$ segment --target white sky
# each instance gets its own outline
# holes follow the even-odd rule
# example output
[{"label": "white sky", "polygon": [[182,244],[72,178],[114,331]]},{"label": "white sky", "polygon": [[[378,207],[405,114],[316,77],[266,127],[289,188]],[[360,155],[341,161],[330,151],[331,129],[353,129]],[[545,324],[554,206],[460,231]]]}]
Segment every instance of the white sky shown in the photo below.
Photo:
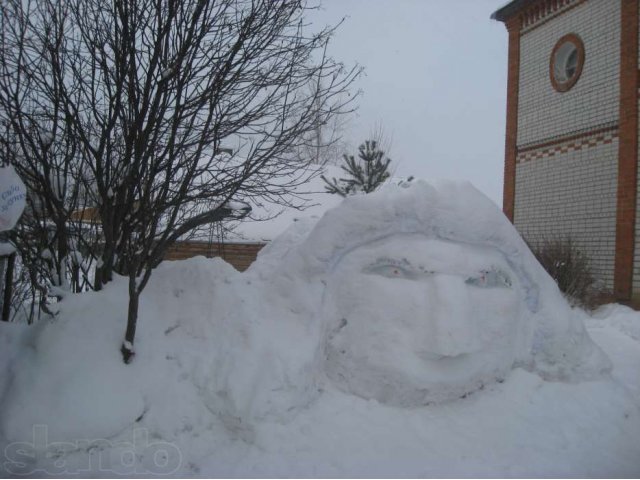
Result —
[{"label": "white sky", "polygon": [[363,90],[356,116],[351,122],[346,136],[354,148],[366,139],[378,122],[393,142],[389,154],[397,176],[413,176],[430,179],[447,178],[470,181],[501,207],[503,172],[506,102],[507,50],[508,37],[504,25],[489,18],[494,11],[505,4],[507,0],[322,0],[321,10],[310,19],[319,25],[334,24],[346,17],[330,45],[330,55],[348,65],[357,63],[365,67],[365,73],[356,86]]}]

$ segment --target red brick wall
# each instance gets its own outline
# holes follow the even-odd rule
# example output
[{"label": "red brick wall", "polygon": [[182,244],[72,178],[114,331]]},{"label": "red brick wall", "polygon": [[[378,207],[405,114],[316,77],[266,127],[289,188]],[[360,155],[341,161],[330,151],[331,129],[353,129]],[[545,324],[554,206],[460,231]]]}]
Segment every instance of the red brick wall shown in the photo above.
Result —
[{"label": "red brick wall", "polygon": [[521,21],[520,17],[514,17],[505,23],[509,33],[508,57],[507,108],[505,152],[504,181],[503,196],[503,211],[510,221],[514,220],[516,163],[517,151],[517,130],[518,108],[519,71],[520,65],[520,37]]},{"label": "red brick wall", "polygon": [[[531,243],[558,236],[570,236],[591,259],[596,276],[622,300],[628,300],[632,295],[636,233],[640,231],[636,223],[636,207],[640,208],[637,176],[638,162],[638,81],[638,32],[639,0],[534,0],[524,3],[505,20],[509,35],[509,66],[503,211]],[[582,74],[571,90],[558,91],[549,75],[551,55],[560,38],[575,33],[584,43],[585,62]],[[635,281],[640,285],[640,266]],[[636,252],[636,265],[640,265],[640,255]]]},{"label": "red brick wall", "polygon": [[614,293],[617,298],[623,300],[630,300],[632,288],[636,211],[636,197],[638,138],[638,41],[638,0],[622,0],[621,11],[621,38],[620,43],[621,51],[620,74],[620,116],[618,164],[617,214],[616,219],[616,248],[614,278]]}]

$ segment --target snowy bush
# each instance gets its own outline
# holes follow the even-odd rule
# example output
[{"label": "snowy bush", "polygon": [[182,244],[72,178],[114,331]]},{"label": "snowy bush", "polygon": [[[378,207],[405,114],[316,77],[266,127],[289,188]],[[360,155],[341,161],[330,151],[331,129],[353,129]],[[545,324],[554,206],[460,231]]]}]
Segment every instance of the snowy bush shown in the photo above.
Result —
[{"label": "snowy bush", "polygon": [[592,272],[589,258],[570,237],[546,239],[531,249],[542,266],[556,282],[559,288],[568,298],[570,302],[591,309],[597,307],[607,296],[603,288],[600,288]]}]

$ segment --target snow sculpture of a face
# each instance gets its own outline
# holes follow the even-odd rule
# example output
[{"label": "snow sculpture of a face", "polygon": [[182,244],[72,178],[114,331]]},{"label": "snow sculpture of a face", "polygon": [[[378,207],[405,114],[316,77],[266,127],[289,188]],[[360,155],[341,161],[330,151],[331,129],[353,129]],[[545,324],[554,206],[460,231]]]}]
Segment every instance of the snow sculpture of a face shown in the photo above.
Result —
[{"label": "snow sculpture of a face", "polygon": [[398,406],[413,406],[460,397],[506,375],[514,363],[516,342],[521,323],[522,299],[517,277],[498,250],[427,238],[421,234],[398,234],[359,247],[344,256],[334,269],[327,282],[328,290],[325,300],[325,312],[332,327],[328,335],[326,351],[326,372],[330,379],[341,389],[363,397]]},{"label": "snow sculpture of a face", "polygon": [[587,334],[580,311],[572,310],[549,275],[543,270],[512,224],[493,203],[469,184],[448,182],[433,183],[417,181],[405,188],[390,186],[372,194],[349,197],[314,224],[296,226],[264,249],[253,268],[265,281],[265,291],[275,310],[270,314],[261,311],[255,325],[268,325],[264,332],[279,331],[277,336],[255,335],[272,343],[260,349],[274,353],[273,358],[291,357],[278,362],[277,376],[259,375],[267,396],[286,400],[270,402],[286,415],[294,405],[305,406],[326,380],[344,392],[396,406],[411,407],[457,399],[508,376],[513,367],[537,373],[544,380],[577,382],[600,377],[610,369],[610,362]]}]

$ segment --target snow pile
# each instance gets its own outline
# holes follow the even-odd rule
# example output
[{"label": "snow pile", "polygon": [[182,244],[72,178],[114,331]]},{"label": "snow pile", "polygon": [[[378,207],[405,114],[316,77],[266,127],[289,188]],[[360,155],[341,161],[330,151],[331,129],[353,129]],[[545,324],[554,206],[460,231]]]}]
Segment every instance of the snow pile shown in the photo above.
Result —
[{"label": "snow pile", "polygon": [[[54,321],[43,321],[23,332],[14,332],[13,367],[16,373],[9,376],[10,383],[4,386],[3,405],[7,408],[2,417],[2,432],[10,439],[28,438],[34,425],[47,425],[50,434],[55,438],[105,438],[120,432],[142,413],[144,407],[142,397],[135,387],[135,380],[120,359],[115,355],[123,338],[118,330],[125,327],[124,318],[112,318],[112,308],[107,308],[104,315],[100,310],[91,309],[92,301],[99,294],[89,293],[66,304],[64,314]],[[21,325],[11,325],[20,329]]]},{"label": "snow pile", "polygon": [[615,367],[613,376],[624,384],[636,398],[640,400],[640,371],[636,358],[640,358],[640,313],[621,305],[611,304],[599,308],[587,322],[590,333],[598,345],[605,349],[613,362]]},{"label": "snow pile", "polygon": [[5,470],[11,474],[100,476],[160,474],[218,476],[626,476],[640,474],[640,391],[629,378],[640,369],[640,341],[594,318],[597,342],[609,350],[622,335],[628,343],[613,358],[615,368],[587,334],[580,310],[572,310],[498,209],[470,185],[413,183],[409,188],[389,187],[377,193],[348,199],[317,222],[310,218],[300,220],[262,251],[256,264],[241,274],[222,261],[199,258],[159,265],[142,297],[134,363],[125,367],[118,351],[125,325],[127,279],[117,279],[103,292],[65,297],[58,318],[35,328],[0,324],[0,350],[9,367],[0,376],[0,430]]},{"label": "snow pile", "polygon": [[[640,325],[637,312],[628,307],[620,305],[611,304],[599,308],[593,315],[593,320],[607,320],[608,324],[616,328],[623,333],[640,343]],[[596,325],[595,321],[591,324]]]}]

